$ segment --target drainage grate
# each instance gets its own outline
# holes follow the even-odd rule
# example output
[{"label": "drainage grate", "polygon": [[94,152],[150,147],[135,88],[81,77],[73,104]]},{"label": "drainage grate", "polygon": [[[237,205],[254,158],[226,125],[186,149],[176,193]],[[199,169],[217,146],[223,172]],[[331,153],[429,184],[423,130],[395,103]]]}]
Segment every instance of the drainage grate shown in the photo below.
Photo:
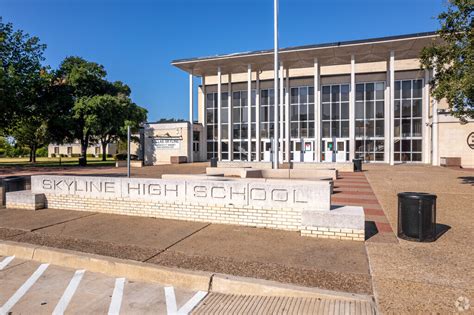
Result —
[{"label": "drainage grate", "polygon": [[265,296],[228,295],[216,293],[210,293],[192,313],[196,315],[223,314],[322,314],[329,314],[333,315],[344,314],[358,314],[362,315],[377,314],[376,310],[370,301],[360,300],[352,300],[324,298],[307,298],[287,297]]}]

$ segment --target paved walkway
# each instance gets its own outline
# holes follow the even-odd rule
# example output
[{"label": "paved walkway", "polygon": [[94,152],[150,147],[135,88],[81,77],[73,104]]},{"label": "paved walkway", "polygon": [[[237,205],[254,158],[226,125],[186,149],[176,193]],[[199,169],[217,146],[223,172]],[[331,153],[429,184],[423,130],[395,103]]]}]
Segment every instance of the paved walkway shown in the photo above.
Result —
[{"label": "paved walkway", "polygon": [[462,314],[474,314],[474,201],[474,178],[472,170],[452,169],[422,165],[363,165],[367,170],[366,175],[394,231],[397,227],[397,193],[405,191],[427,192],[437,194],[437,221],[438,239],[431,243],[422,243],[399,240],[398,244],[388,243],[366,242],[374,288],[374,292],[381,313],[433,313],[444,314],[460,312],[457,306],[470,304],[470,309]]},{"label": "paved walkway", "polygon": [[348,172],[340,172],[339,177],[334,184],[334,193],[331,198],[332,204],[339,205],[346,205],[363,206],[366,217],[366,241],[373,242],[397,243],[398,241],[393,231],[384,211],[365,176],[365,172],[352,173]]}]

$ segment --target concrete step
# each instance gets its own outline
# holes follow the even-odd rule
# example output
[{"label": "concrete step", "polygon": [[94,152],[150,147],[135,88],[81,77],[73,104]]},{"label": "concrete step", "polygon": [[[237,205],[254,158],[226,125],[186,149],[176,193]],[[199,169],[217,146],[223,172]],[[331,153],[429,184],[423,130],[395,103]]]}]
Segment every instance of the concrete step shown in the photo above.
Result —
[{"label": "concrete step", "polygon": [[263,296],[233,295],[227,295],[215,293],[210,293],[203,301],[192,313],[198,315],[203,314],[288,314],[332,314],[336,315],[341,314],[359,314],[363,315],[376,314],[376,310],[372,302],[365,300],[350,300],[333,298],[311,298]]}]

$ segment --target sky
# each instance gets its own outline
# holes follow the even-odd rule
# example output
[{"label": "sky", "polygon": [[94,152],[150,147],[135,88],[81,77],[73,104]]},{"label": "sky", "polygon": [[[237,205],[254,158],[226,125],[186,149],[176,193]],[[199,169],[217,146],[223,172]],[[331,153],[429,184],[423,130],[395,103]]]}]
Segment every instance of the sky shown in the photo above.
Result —
[{"label": "sky", "polygon": [[[4,22],[12,22],[15,29],[21,29],[33,36],[38,36],[47,46],[45,53],[45,63],[55,69],[66,56],[79,56],[103,65],[107,71],[107,78],[112,81],[119,80],[131,86],[133,102],[149,110],[148,121],[155,121],[161,118],[188,118],[189,90],[188,74],[170,65],[171,60],[273,48],[273,0],[0,0],[0,15]],[[447,0],[280,0],[279,31],[280,47],[323,43],[433,31],[440,28],[436,16],[445,9]]]}]

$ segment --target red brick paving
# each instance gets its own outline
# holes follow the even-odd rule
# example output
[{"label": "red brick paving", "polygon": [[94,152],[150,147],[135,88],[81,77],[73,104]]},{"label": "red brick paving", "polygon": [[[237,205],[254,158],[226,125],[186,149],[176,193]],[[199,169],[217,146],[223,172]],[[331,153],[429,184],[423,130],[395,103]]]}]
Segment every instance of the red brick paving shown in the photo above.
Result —
[{"label": "red brick paving", "polygon": [[398,242],[385,214],[364,174],[362,173],[350,173],[340,172],[339,177],[334,183],[334,193],[331,199],[332,203],[336,205],[348,205],[363,206],[366,217],[366,235],[367,241],[376,242]]}]

